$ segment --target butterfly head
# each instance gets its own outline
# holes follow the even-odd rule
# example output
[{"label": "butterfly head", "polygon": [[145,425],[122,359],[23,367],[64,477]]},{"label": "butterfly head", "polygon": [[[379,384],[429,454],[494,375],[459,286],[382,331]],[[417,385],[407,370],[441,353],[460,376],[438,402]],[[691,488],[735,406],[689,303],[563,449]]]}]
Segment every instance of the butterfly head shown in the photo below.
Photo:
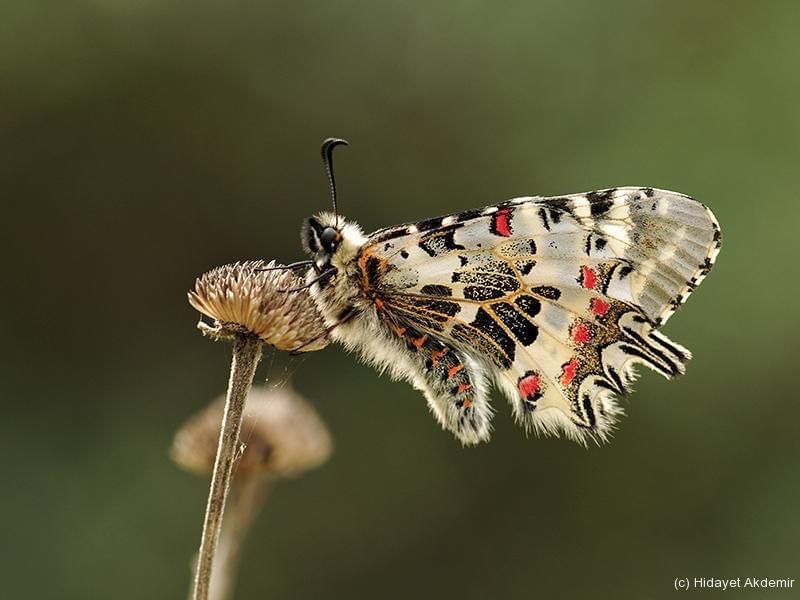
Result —
[{"label": "butterfly head", "polygon": [[357,225],[348,223],[338,213],[336,197],[336,188],[333,165],[333,149],[339,145],[349,145],[346,140],[335,138],[328,138],[322,143],[321,152],[330,187],[333,213],[321,213],[310,218],[305,223],[302,230],[302,241],[304,248],[314,261],[318,269],[324,269],[331,266],[340,268],[355,256],[359,247],[363,242],[363,234]]},{"label": "butterfly head", "polygon": [[314,261],[319,269],[324,269],[328,266],[334,266],[340,268],[355,256],[359,248],[365,241],[362,230],[356,224],[347,222],[342,216],[327,212],[323,212],[306,220],[301,231],[303,246],[306,252]]}]

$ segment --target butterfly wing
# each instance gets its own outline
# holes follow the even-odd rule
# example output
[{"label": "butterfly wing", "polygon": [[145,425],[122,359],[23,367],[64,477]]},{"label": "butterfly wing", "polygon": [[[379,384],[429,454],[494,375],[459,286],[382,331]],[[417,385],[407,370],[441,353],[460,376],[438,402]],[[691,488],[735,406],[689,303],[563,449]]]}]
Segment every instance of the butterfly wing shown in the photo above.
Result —
[{"label": "butterfly wing", "polygon": [[[499,205],[381,230],[371,235],[362,249],[360,260],[369,292],[375,299],[379,318],[409,345],[411,338],[450,347],[471,378],[480,379],[488,372],[511,401],[516,418],[528,428],[578,439],[607,437],[620,410],[613,397],[626,392],[633,377],[633,364],[643,364],[669,378],[682,373],[690,352],[656,331],[707,275],[720,248],[720,231],[713,214],[700,203],[684,195],[662,190],[626,187],[554,198],[529,197],[514,199]],[[488,421],[485,392],[478,397],[460,397],[461,408],[447,418],[434,408],[442,423],[468,442],[488,438],[488,426],[467,441],[452,424],[462,418],[465,398],[469,409],[477,404]],[[443,374],[430,370],[430,359],[424,361],[422,378],[437,382]],[[426,394],[432,406],[454,402],[446,395]]]}]

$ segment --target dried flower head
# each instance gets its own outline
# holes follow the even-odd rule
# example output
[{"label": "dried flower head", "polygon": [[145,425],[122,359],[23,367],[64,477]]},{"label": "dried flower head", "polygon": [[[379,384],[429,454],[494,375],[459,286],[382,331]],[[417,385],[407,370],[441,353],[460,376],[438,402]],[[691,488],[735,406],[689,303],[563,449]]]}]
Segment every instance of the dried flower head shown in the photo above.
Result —
[{"label": "dried flower head", "polygon": [[307,290],[301,287],[305,283],[289,270],[258,270],[267,267],[274,267],[276,262],[249,261],[218,267],[204,274],[196,281],[194,290],[188,293],[189,302],[196,309],[214,320],[214,326],[210,327],[202,321],[197,325],[204,333],[216,337],[228,337],[234,334],[252,333],[264,342],[284,351],[298,350],[305,352],[322,349],[329,344],[323,320]]},{"label": "dried flower head", "polygon": [[[262,475],[279,476],[294,475],[321,465],[328,459],[333,445],[327,428],[313,407],[298,394],[287,386],[279,389],[261,386],[252,388],[245,407],[240,437],[240,446],[243,450],[234,466],[236,480]],[[212,473],[224,407],[224,397],[218,399],[187,421],[179,430],[174,438],[171,454],[174,461],[184,469],[200,474]]]}]

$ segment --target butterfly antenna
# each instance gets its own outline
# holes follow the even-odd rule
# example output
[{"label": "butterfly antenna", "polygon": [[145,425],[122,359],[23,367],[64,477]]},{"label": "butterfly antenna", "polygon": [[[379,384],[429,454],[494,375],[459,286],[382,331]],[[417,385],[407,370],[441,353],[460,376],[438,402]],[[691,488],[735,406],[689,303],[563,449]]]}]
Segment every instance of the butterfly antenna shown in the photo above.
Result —
[{"label": "butterfly antenna", "polygon": [[338,230],[338,211],[336,197],[336,190],[333,163],[333,149],[339,145],[349,145],[346,140],[337,138],[328,138],[323,143],[321,149],[321,153],[324,165],[326,169],[331,191],[331,195],[335,219],[336,227]]}]

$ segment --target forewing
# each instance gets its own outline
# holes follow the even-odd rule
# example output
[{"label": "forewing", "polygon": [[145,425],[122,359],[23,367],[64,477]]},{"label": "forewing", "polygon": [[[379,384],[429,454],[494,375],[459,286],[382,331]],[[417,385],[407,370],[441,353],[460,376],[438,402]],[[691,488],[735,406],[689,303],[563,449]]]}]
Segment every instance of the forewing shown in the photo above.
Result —
[{"label": "forewing", "polygon": [[571,437],[582,438],[587,434],[603,438],[610,430],[618,411],[613,395],[625,392],[633,376],[632,365],[640,362],[669,378],[682,372],[690,353],[656,331],[708,273],[720,246],[719,228],[711,212],[701,204],[682,194],[647,188],[622,188],[555,198],[520,198],[495,206],[383,230],[372,235],[361,253],[368,285],[385,317],[438,338],[494,368],[495,380],[512,401],[516,415],[525,425],[550,433],[564,432]]}]

